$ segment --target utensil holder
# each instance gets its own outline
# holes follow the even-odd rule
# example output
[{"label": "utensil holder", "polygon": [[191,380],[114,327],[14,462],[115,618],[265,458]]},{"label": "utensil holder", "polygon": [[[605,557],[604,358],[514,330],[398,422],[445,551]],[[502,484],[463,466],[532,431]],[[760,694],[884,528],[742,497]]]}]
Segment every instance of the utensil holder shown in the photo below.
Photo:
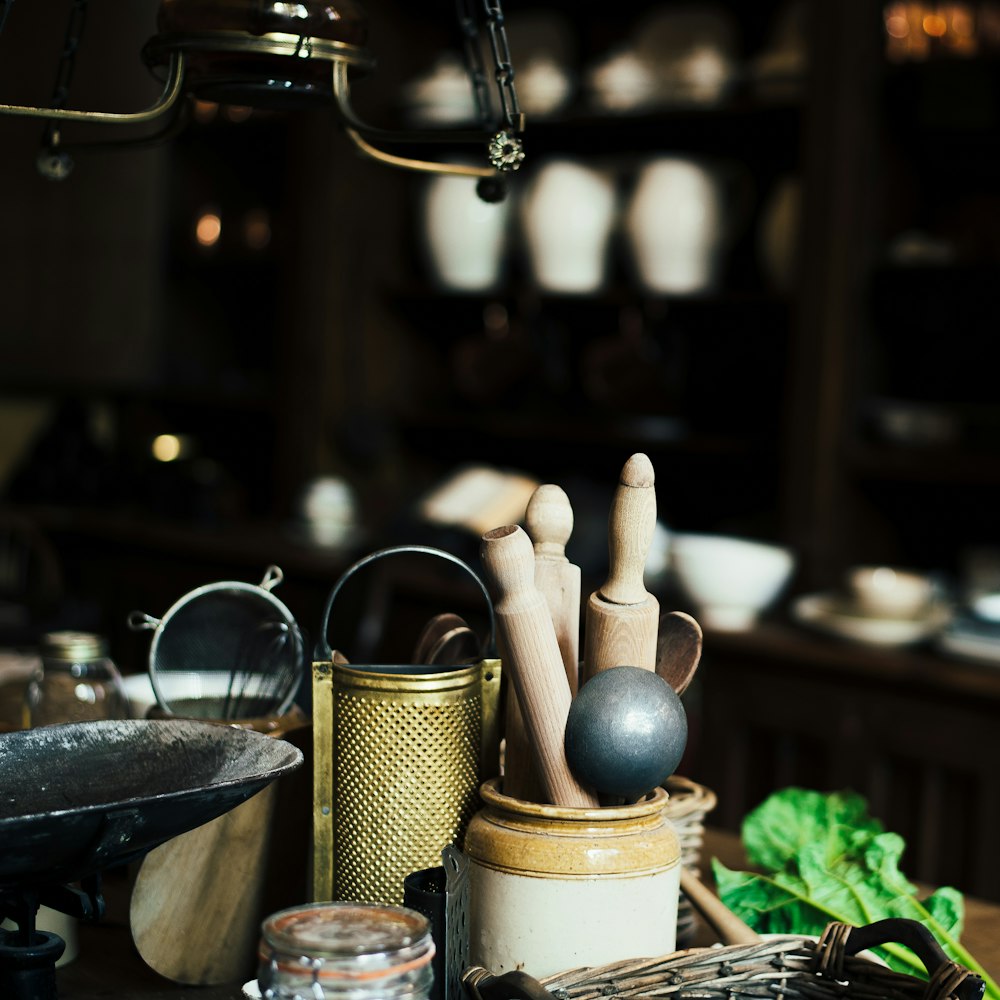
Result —
[{"label": "utensil holder", "polygon": [[[479,785],[499,773],[499,711],[501,664],[496,657],[493,607],[483,582],[466,563],[447,552],[424,546],[400,546],[377,551],[354,564],[338,579],[327,600],[312,673],[313,691],[314,774],[312,899],[346,900],[401,905],[404,879],[409,873],[440,864],[441,852],[448,844],[461,847],[467,825],[478,806]],[[361,569],[382,558],[402,553],[416,553],[447,560],[465,570],[477,583],[489,612],[489,634],[479,661],[450,668],[416,665],[360,665],[335,662],[328,632],[331,611],[343,585]]]},{"label": "utensil holder", "polygon": [[481,790],[484,806],[469,826],[464,850],[469,861],[469,961],[500,973],[524,969],[543,976],[577,964],[599,964],[630,959],[634,954],[663,954],[674,949],[681,862],[679,840],[664,813],[669,795],[660,787],[636,803],[613,807],[577,808],[529,802],[502,794],[498,779],[490,779]]}]

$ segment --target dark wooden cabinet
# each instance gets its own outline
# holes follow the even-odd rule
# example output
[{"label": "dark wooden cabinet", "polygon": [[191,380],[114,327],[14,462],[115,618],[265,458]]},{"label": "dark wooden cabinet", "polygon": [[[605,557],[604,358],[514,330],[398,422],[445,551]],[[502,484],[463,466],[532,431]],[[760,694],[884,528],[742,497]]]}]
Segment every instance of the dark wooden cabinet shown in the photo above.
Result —
[{"label": "dark wooden cabinet", "polygon": [[995,769],[995,736],[1000,715],[1000,673],[993,667],[947,661],[927,652],[869,649],[812,636],[781,622],[765,625],[750,635],[708,634],[699,675],[698,724],[693,764],[701,780],[717,791],[719,802],[713,822],[732,829],[773,790],[791,785],[826,790],[850,789],[867,797],[872,815],[907,841],[902,869],[911,877],[995,899],[1000,897],[1000,870],[996,862],[992,830],[1000,808],[1000,780]]}]

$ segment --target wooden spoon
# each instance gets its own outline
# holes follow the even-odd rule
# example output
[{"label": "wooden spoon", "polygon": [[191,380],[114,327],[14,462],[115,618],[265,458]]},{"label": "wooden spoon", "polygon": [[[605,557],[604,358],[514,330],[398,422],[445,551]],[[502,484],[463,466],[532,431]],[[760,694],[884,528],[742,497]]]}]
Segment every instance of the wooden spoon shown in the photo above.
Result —
[{"label": "wooden spoon", "polygon": [[734,913],[689,869],[681,867],[680,888],[694,908],[716,933],[723,945],[752,944],[762,942],[762,938]]},{"label": "wooden spoon", "polygon": [[479,655],[479,643],[476,634],[459,615],[451,613],[443,613],[432,617],[424,627],[415,645],[413,656],[413,664],[440,665],[449,666],[471,660]]},{"label": "wooden spoon", "polygon": [[696,620],[685,612],[673,611],[660,616],[657,646],[656,673],[667,681],[678,695],[682,694],[691,683],[700,661],[702,649],[702,629]]}]

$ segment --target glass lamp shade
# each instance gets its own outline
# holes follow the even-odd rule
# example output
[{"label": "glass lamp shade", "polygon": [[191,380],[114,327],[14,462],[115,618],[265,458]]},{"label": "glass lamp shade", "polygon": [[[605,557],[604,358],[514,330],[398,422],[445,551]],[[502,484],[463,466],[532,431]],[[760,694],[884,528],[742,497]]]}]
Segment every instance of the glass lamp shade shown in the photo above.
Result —
[{"label": "glass lamp shade", "polygon": [[366,48],[369,22],[359,0],[300,0],[291,3],[274,0],[161,0],[157,22],[158,34],[145,45],[144,56],[150,67],[165,66],[173,54],[182,53],[185,59],[185,89],[199,99],[277,110],[290,110],[317,105],[327,105],[332,101],[331,63],[341,62],[353,69],[370,69],[374,61]]}]

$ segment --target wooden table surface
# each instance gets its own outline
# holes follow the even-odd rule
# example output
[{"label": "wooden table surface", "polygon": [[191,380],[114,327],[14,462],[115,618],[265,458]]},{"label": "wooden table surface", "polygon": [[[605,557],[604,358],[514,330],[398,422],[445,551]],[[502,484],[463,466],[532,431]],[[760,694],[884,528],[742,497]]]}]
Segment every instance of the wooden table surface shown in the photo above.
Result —
[{"label": "wooden table surface", "polygon": [[[225,1000],[242,1000],[241,983],[208,987],[186,987],[166,981],[147,967],[132,947],[128,925],[128,882],[122,877],[111,875],[105,881],[107,912],[101,923],[81,925],[79,931],[79,957],[56,973],[60,1000]],[[967,928],[962,940],[993,977],[1000,978],[1000,906],[967,898]],[[744,867],[741,845],[735,835],[708,829],[705,838],[703,858],[717,857],[730,867]],[[709,943],[711,939],[706,934],[699,943]]]}]

